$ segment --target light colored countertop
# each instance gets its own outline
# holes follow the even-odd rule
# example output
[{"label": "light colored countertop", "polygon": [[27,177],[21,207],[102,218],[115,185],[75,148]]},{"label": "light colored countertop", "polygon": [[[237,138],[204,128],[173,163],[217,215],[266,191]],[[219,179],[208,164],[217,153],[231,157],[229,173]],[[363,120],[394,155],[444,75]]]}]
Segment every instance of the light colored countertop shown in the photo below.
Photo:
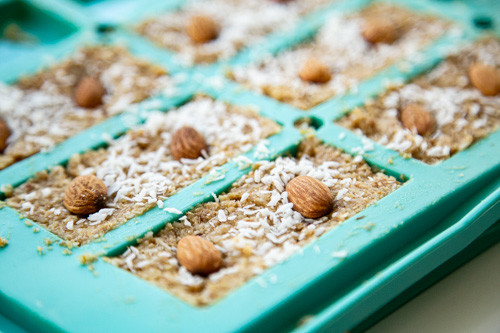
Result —
[{"label": "light colored countertop", "polygon": [[500,243],[494,246],[431,287],[377,324],[368,330],[367,333],[417,332],[462,333],[496,333],[500,332]]}]

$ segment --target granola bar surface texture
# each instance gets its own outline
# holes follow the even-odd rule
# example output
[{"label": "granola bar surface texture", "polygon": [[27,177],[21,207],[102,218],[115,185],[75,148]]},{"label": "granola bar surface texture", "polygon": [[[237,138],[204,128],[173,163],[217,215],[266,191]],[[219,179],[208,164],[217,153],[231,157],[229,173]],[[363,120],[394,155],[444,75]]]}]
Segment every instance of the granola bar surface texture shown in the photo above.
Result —
[{"label": "granola bar surface texture", "polygon": [[[154,94],[173,88],[174,83],[162,68],[134,57],[123,48],[98,46],[80,49],[69,59],[31,76],[23,78],[13,86],[0,83],[0,116],[8,125],[11,131],[6,150],[0,156],[0,169],[41,151],[50,150],[57,144],[79,132],[109,117],[122,111],[129,105],[140,101]],[[80,79],[85,76],[92,76],[99,79],[106,90],[103,100],[103,105],[90,109],[81,108],[74,101],[74,90]]]},{"label": "granola bar surface texture", "polygon": [[[136,30],[159,45],[173,51],[187,64],[209,63],[230,58],[243,48],[263,40],[265,36],[272,32],[281,31],[292,28],[298,21],[301,15],[328,4],[329,0],[298,0],[287,2],[264,0],[243,1],[239,0],[213,0],[211,1],[190,1],[180,10],[163,14],[149,19],[139,25]],[[186,28],[191,17],[201,15],[211,17],[219,26],[219,35],[215,40],[205,43],[194,43],[186,33]]]},{"label": "granola bar surface texture", "polygon": [[[254,171],[238,180],[227,193],[220,195],[217,201],[198,205],[177,222],[167,225],[157,236],[150,235],[137,246],[129,248],[122,256],[106,259],[112,263],[171,292],[182,299],[194,305],[207,305],[217,300],[269,267],[285,260],[303,246],[398,188],[400,184],[393,178],[372,170],[363,160],[355,159],[335,148],[322,144],[315,139],[310,138],[303,141],[296,157],[281,157],[271,162],[259,162]],[[331,214],[317,219],[306,219],[292,209],[293,204],[288,201],[285,187],[289,180],[298,175],[308,175],[319,179],[333,191],[335,198],[335,208]],[[176,261],[176,249],[178,241],[185,235],[199,235],[214,243],[223,252],[223,269],[206,277],[192,275]]]},{"label": "granola bar surface texture", "polygon": [[[473,64],[479,62],[493,66],[500,70],[500,40],[493,38],[486,38],[468,46],[449,57],[430,72],[417,78],[409,84],[394,88],[372,102],[361,108],[353,110],[350,114],[339,121],[340,125],[359,132],[384,145],[401,153],[406,156],[410,156],[430,164],[437,163],[468,147],[472,144],[500,127],[500,96],[485,96],[471,84],[468,75],[468,69]],[[400,121],[400,112],[407,104],[420,104],[435,117],[437,128],[432,135],[422,136],[404,127]]]},{"label": "granola bar surface texture", "polygon": [[[277,56],[270,56],[255,65],[236,67],[228,74],[233,79],[252,89],[278,100],[292,105],[303,110],[307,110],[319,104],[336,95],[343,94],[355,88],[360,81],[371,76],[385,67],[413,54],[434,40],[445,31],[451,28],[449,23],[431,16],[412,12],[403,8],[381,3],[377,3],[369,6],[359,12],[345,16],[337,14],[332,15],[313,40],[289,51],[285,51]],[[381,17],[391,20],[398,30],[399,38],[392,44],[379,43],[374,45],[366,41],[362,35],[363,28],[366,21]],[[305,82],[299,78],[299,71],[309,58],[316,58],[330,69],[332,77],[327,83],[321,84]]]}]

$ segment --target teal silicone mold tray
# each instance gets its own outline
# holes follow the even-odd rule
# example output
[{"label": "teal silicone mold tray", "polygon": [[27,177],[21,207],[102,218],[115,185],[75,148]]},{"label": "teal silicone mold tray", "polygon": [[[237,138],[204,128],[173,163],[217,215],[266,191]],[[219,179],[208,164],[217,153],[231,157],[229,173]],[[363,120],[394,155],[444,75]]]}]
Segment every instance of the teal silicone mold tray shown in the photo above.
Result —
[{"label": "teal silicone mold tray", "polygon": [[[56,16],[52,16],[44,12],[37,8],[22,2],[9,2],[2,5],[2,28],[3,42],[8,43],[25,45],[28,44],[52,44],[69,35],[76,31],[76,27],[63,20]],[[16,34],[16,30],[26,32]]]},{"label": "teal silicone mold tray", "polygon": [[[258,156],[255,146],[243,156],[254,162],[262,158],[272,160],[281,155],[294,154],[303,137],[294,124],[306,117],[310,120],[317,138],[352,155],[360,155],[367,163],[404,182],[400,188],[322,236],[285,261],[263,272],[215,303],[205,307],[194,307],[165,291],[104,261],[102,256],[116,256],[149,232],[156,232],[183,215],[170,213],[156,207],[109,232],[100,240],[69,250],[61,245],[62,240],[5,205],[0,210],[0,236],[9,242],[0,250],[0,325],[9,330],[89,332],[94,331],[293,331],[344,331],[354,327],[414,283],[466,247],[495,223],[500,215],[500,131],[496,131],[467,149],[436,165],[428,165],[414,159],[403,158],[399,154],[335,124],[335,120],[386,90],[387,82],[407,81],[435,66],[451,51],[482,36],[486,27],[496,29],[499,23],[479,6],[473,9],[466,4],[446,1],[396,2],[415,11],[430,12],[452,21],[463,29],[463,35],[444,34],[420,52],[419,60],[404,69],[396,63],[359,84],[357,91],[334,97],[306,112],[251,91],[225,77],[226,68],[256,62],[264,56],[288,49],[313,36],[332,12],[357,10],[368,5],[371,1],[337,1],[326,9],[307,16],[293,29],[278,37],[271,36],[261,43],[244,50],[228,61],[208,66],[183,67],[173,53],[159,48],[142,37],[130,32],[129,28],[142,14],[116,27],[116,31],[99,37],[93,32],[103,21],[81,24],[74,8],[84,8],[65,0],[58,2],[62,9],[27,20],[30,25],[50,16],[67,23],[58,38],[40,39],[44,52],[59,60],[65,58],[75,47],[101,42],[126,45],[130,52],[163,66],[173,75],[184,78],[175,96],[154,96],[118,115],[75,135],[50,151],[37,154],[0,171],[2,191],[20,185],[40,171],[65,164],[72,155],[107,145],[106,136],[119,137],[129,129],[142,123],[150,112],[160,110],[166,112],[189,101],[195,94],[202,93],[231,104],[256,107],[262,116],[274,120],[282,126],[281,131],[268,139],[268,155]],[[220,194],[251,169],[251,165],[238,163],[242,158],[233,160],[216,170],[225,177],[215,181],[206,176],[166,199],[163,204],[186,213],[199,203],[213,200],[212,193]],[[0,67],[1,81],[12,83],[22,74],[32,72],[44,63],[31,52],[24,53],[18,57],[30,67],[24,70],[20,64]],[[35,1],[0,2],[0,6],[29,6],[36,13],[46,7]]]},{"label": "teal silicone mold tray", "polygon": [[57,1],[19,0],[21,1],[3,0],[0,4],[0,51],[2,55],[0,66],[1,79],[5,82],[10,82],[17,79],[20,75],[29,74],[45,64],[60,56],[80,43],[94,39],[93,26],[80,13]]}]

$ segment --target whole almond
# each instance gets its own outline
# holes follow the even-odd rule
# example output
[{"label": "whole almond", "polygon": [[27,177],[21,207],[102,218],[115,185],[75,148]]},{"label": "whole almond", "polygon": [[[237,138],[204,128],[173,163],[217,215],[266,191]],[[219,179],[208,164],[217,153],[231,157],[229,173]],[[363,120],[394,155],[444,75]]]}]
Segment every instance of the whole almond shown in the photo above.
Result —
[{"label": "whole almond", "polygon": [[219,33],[219,27],[215,21],[211,17],[202,15],[197,15],[191,17],[186,28],[186,32],[193,41],[197,43],[204,43],[208,42],[217,38]]},{"label": "whole almond", "polygon": [[418,134],[423,136],[432,134],[436,128],[436,121],[433,115],[420,105],[416,104],[409,104],[402,110],[400,116],[403,126],[411,130],[416,130]]},{"label": "whole almond", "polygon": [[85,175],[83,176],[79,176],[72,180],[66,189],[63,202],[65,207],[72,213],[76,214],[85,215],[91,214],[96,212],[104,205],[107,195],[107,190],[105,185],[100,179],[93,175]]},{"label": "whole almond", "polygon": [[331,78],[331,73],[329,68],[320,61],[314,58],[309,58],[303,65],[299,73],[299,77],[304,81],[315,83],[324,83],[328,82]]},{"label": "whole almond", "polygon": [[196,274],[207,275],[220,269],[222,265],[222,256],[219,250],[209,241],[201,237],[191,235],[183,237],[179,242],[177,249],[177,258],[180,264],[186,268],[191,273]]},{"label": "whole almond", "polygon": [[172,154],[176,160],[180,160],[182,158],[191,159],[195,159],[201,156],[202,150],[207,150],[206,142],[204,138],[197,130],[193,128],[188,126],[184,126],[179,129],[173,134],[170,147]]},{"label": "whole almond", "polygon": [[78,83],[74,93],[75,101],[79,106],[86,108],[93,108],[98,106],[102,104],[102,100],[105,93],[105,89],[101,83],[98,79],[90,76],[85,76]]},{"label": "whole almond", "polygon": [[363,28],[362,35],[366,41],[373,44],[382,43],[392,44],[394,42],[398,39],[398,30],[396,26],[389,20],[385,18],[372,18],[366,20]]},{"label": "whole almond", "polygon": [[9,135],[10,137],[11,132],[6,122],[2,119],[0,119],[0,153],[4,153],[3,152],[6,148],[8,144],[7,142]]},{"label": "whole almond", "polygon": [[480,90],[483,95],[488,96],[492,96],[497,95],[500,91],[500,73],[495,67],[487,65],[481,63],[477,63],[470,66],[468,72],[470,80],[473,86]]},{"label": "whole almond", "polygon": [[328,214],[333,210],[334,202],[334,198],[332,193],[328,187],[317,179],[307,176],[297,176],[288,183],[286,187],[286,191],[288,194],[288,198],[293,204],[293,209],[306,218],[318,218]]}]

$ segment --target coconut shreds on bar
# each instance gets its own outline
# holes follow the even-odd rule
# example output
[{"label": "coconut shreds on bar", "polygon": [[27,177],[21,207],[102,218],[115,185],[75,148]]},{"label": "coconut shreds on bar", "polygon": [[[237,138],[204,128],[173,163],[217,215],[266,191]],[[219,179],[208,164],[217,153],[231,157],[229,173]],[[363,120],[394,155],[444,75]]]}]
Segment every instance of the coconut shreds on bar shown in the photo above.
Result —
[{"label": "coconut shreds on bar", "polygon": [[[158,204],[174,193],[222,165],[242,152],[241,147],[254,145],[260,140],[279,131],[280,127],[270,120],[260,117],[256,111],[246,108],[233,106],[201,96],[176,109],[166,113],[152,112],[144,124],[111,143],[108,148],[73,156],[66,167],[56,166],[49,172],[42,172],[16,189],[6,203],[12,207],[17,209],[27,217],[42,224],[62,238],[80,243],[85,243],[100,236],[131,218],[155,206],[173,214],[183,214],[175,207],[163,207],[163,203]],[[108,190],[108,198],[106,207],[84,219],[79,216],[69,213],[63,205],[64,192],[70,182],[76,175],[93,174],[102,179]],[[175,161],[170,151],[171,135],[181,126],[192,126],[205,137],[209,150],[207,158],[200,157],[194,160]],[[51,189],[50,193],[41,194],[47,188]],[[56,207],[61,213],[55,214]],[[202,169],[197,167],[203,163]]]},{"label": "coconut shreds on bar", "polygon": [[[300,146],[297,157],[278,157],[274,162],[262,161],[257,163],[253,171],[236,182],[228,192],[219,196],[219,201],[201,204],[185,215],[192,225],[188,229],[180,222],[167,225],[158,235],[139,244],[137,258],[131,261],[132,267],[127,264],[127,253],[119,257],[106,259],[118,266],[131,271],[139,276],[160,286],[189,302],[198,305],[206,305],[220,298],[255,275],[287,258],[301,249],[304,245],[399,187],[399,183],[393,178],[380,173],[374,173],[366,163],[354,163],[351,157],[332,147],[321,144],[315,139],[308,138]],[[176,262],[171,262],[159,253],[169,252],[173,257],[178,242],[182,237],[191,234],[200,235],[214,243],[223,253],[224,262],[222,270],[207,277],[193,276]],[[284,188],[289,181],[299,175],[306,175],[316,178],[328,186],[337,197],[334,210],[330,215],[316,219],[306,219],[294,211]],[[149,264],[138,267],[139,263],[145,261]],[[345,200],[348,196],[357,200]]]},{"label": "coconut shreds on bar", "polygon": [[[299,0],[283,3],[267,0],[254,0],[250,1],[232,0],[213,0],[209,1],[188,1],[181,10],[165,13],[159,16],[147,20],[137,27],[138,32],[144,35],[160,45],[176,52],[182,61],[187,64],[200,63],[210,63],[222,59],[227,59],[233,56],[242,48],[263,40],[265,36],[272,32],[288,30],[295,25],[302,14],[318,8],[331,2],[327,0]],[[196,15],[204,15],[212,18],[220,27],[218,37],[214,40],[204,43],[194,43],[186,33],[186,27],[191,17]]]},{"label": "coconut shreds on bar", "polygon": [[[479,62],[493,66],[500,70],[500,40],[493,38],[487,38],[468,46],[452,55],[430,72],[405,85],[393,88],[376,100],[368,103],[365,107],[353,110],[349,115],[339,121],[341,125],[365,135],[389,148],[411,156],[427,163],[435,163],[441,161],[462,150],[500,127],[500,95],[494,96],[485,96],[469,83],[468,68],[474,63]],[[409,104],[418,104],[422,106],[433,115],[436,121],[436,130],[432,135],[422,136],[404,127],[399,120],[399,115],[402,109]]]},{"label": "coconut shreds on bar", "polygon": [[[385,4],[379,3],[370,6],[358,13],[347,15],[334,14],[327,20],[326,24],[318,33],[313,41],[302,45],[290,51],[286,51],[276,56],[270,56],[258,64],[234,68],[229,75],[234,79],[253,89],[286,103],[289,103],[301,109],[308,109],[322,102],[335,95],[345,93],[350,89],[354,89],[359,82],[399,59],[412,55],[416,58],[415,53],[440,35],[445,31],[452,31],[448,23],[441,21],[429,16],[419,15],[404,9]],[[393,19],[395,26],[400,25],[400,38],[392,44],[383,44],[371,45],[361,35],[365,20],[374,16],[381,16]],[[332,78],[328,83],[322,84],[308,83],[301,80],[298,74],[306,60],[311,57],[319,60],[332,70]]]},{"label": "coconut shreds on bar", "polygon": [[[116,47],[92,47],[79,50],[68,60],[32,76],[21,79],[16,85],[10,86],[0,82],[0,118],[6,121],[11,131],[6,150],[0,157],[0,169],[38,152],[52,149],[55,145],[110,116],[122,111],[131,104],[174,87],[174,80],[167,75],[164,70],[157,66],[135,58],[122,48]],[[78,82],[85,74],[98,78],[106,89],[106,93],[103,98],[103,105],[92,109],[80,108],[74,101],[74,90]]]}]

